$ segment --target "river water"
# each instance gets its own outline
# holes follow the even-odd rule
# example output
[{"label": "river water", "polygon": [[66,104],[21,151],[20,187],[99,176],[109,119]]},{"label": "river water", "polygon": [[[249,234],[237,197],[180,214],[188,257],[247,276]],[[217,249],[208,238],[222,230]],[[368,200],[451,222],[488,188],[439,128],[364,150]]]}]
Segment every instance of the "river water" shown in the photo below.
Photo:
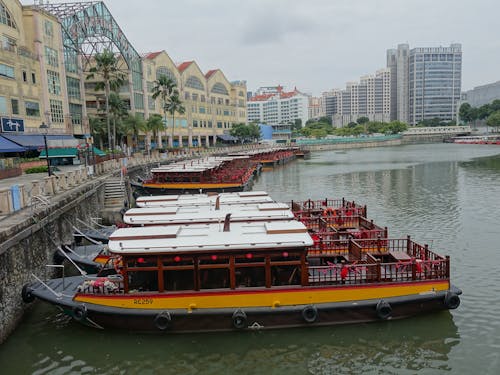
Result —
[{"label": "river water", "polygon": [[403,320],[344,326],[245,333],[162,335],[93,330],[70,321],[51,306],[38,303],[28,312],[19,328],[0,348],[0,374],[7,374],[235,374],[428,374],[500,374],[500,232],[500,146],[430,144],[381,148],[320,152],[314,153],[309,160],[299,160],[262,174],[254,185],[254,190],[267,190],[275,199],[284,201],[343,197],[367,204],[369,217],[382,226],[388,226],[390,237],[403,237],[410,233],[416,242],[429,243],[432,250],[451,257],[452,282],[463,290],[462,303],[458,310],[441,312]]}]

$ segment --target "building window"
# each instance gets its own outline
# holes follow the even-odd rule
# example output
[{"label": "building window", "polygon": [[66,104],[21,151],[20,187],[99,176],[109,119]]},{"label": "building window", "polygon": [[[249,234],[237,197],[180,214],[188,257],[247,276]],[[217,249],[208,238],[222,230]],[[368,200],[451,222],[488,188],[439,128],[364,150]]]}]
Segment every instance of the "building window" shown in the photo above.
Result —
[{"label": "building window", "polygon": [[17,44],[17,42],[15,39],[5,35],[4,34],[1,38],[1,43],[4,50],[9,50],[7,51],[15,52],[15,48]]},{"label": "building window", "polygon": [[148,96],[148,108],[151,110],[155,110],[155,100],[150,96]]},{"label": "building window", "polygon": [[50,101],[51,121],[54,123],[64,123],[64,119],[62,102],[63,101],[50,99]]},{"label": "building window", "polygon": [[197,120],[193,120],[193,127],[198,127],[198,121]]},{"label": "building window", "polygon": [[31,75],[32,83],[35,84],[36,84],[36,77],[35,73],[32,73]]},{"label": "building window", "polygon": [[67,83],[68,97],[72,99],[81,99],[80,82],[80,80],[71,77],[67,77]]},{"label": "building window", "polygon": [[222,128],[223,126],[222,127],[222,122],[217,122],[217,128]]},{"label": "building window", "polygon": [[7,102],[6,97],[0,96],[0,114],[7,114]]},{"label": "building window", "polygon": [[52,37],[53,35],[53,25],[51,21],[47,20],[45,20],[44,23],[44,31],[46,36],[48,36]]},{"label": "building window", "polygon": [[49,47],[45,46],[45,56],[47,64],[51,66],[56,68],[59,66],[58,61],[58,52],[55,50]]},{"label": "building window", "polygon": [[52,94],[56,95],[60,95],[61,90],[60,83],[59,74],[60,73],[48,70],[47,69],[48,89],[49,93]]},{"label": "building window", "polygon": [[212,128],[212,121],[208,121],[208,128]]},{"label": "building window", "polygon": [[14,99],[12,98],[11,100],[12,114],[14,114],[18,115],[19,113],[19,103],[18,99]]},{"label": "building window", "polygon": [[25,105],[26,115],[30,117],[38,117],[40,116],[39,103],[37,102],[25,101]]},{"label": "building window", "polygon": [[82,123],[82,105],[77,104],[69,103],[69,108],[71,116],[71,120],[73,125],[81,125]]},{"label": "building window", "polygon": [[212,93],[222,94],[225,95],[229,95],[227,88],[222,84],[222,83],[219,82],[215,83],[211,90]]},{"label": "building window", "polygon": [[15,29],[16,29],[16,26],[9,12],[8,12],[6,7],[1,3],[0,4],[0,23],[4,24]]},{"label": "building window", "polygon": [[186,87],[188,87],[200,90],[204,90],[204,86],[200,80],[196,77],[194,76],[189,76],[187,80],[186,81]]},{"label": "building window", "polygon": [[134,101],[135,109],[139,109],[143,110],[144,108],[144,104],[143,99],[144,101],[143,94],[139,93],[134,93]]},{"label": "building window", "polygon": [[166,67],[162,66],[161,66],[156,69],[156,79],[159,79],[160,76],[163,75],[170,79],[175,83],[177,84],[177,79],[172,71]]},{"label": "building window", "polygon": [[64,61],[65,67],[67,72],[74,73],[78,73],[78,58],[76,52],[70,48],[65,48],[64,51]]},{"label": "building window", "polygon": [[205,108],[206,107],[199,107],[199,113],[204,113],[202,114],[206,113]]},{"label": "building window", "polygon": [[27,82],[27,72],[25,71],[22,72],[23,81],[26,82]]},{"label": "building window", "polygon": [[13,67],[6,65],[0,63],[0,76],[2,76],[10,78],[15,78],[14,69]]}]

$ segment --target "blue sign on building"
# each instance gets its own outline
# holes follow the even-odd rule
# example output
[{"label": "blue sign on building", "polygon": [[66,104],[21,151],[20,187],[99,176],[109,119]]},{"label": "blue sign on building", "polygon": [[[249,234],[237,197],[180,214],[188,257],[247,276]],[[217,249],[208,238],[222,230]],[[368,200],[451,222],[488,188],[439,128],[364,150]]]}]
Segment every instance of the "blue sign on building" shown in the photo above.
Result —
[{"label": "blue sign on building", "polygon": [[2,132],[24,132],[24,121],[25,120],[21,119],[2,117],[1,120]]}]

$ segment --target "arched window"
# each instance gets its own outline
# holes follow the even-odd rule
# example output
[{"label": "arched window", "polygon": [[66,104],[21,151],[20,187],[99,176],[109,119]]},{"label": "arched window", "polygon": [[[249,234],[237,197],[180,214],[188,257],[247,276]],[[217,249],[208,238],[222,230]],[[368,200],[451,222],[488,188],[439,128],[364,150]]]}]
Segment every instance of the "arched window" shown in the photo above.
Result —
[{"label": "arched window", "polygon": [[214,84],[211,90],[212,93],[216,93],[225,95],[229,95],[227,89],[222,83],[218,82]]},{"label": "arched window", "polygon": [[193,76],[189,76],[186,81],[186,87],[188,87],[200,90],[204,90],[204,86],[200,80],[197,77]]},{"label": "arched window", "polygon": [[177,80],[174,74],[171,70],[166,67],[162,66],[161,66],[156,69],[156,79],[158,79],[161,75],[165,75],[177,84]]},{"label": "arched window", "polygon": [[16,29],[16,26],[13,19],[7,9],[4,4],[0,2],[0,22],[15,29]]}]

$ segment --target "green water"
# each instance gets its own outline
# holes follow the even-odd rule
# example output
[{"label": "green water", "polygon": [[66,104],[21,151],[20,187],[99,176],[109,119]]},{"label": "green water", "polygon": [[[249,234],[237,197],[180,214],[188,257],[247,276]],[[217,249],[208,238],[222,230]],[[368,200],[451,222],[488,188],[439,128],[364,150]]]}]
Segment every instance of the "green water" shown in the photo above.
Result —
[{"label": "green water", "polygon": [[451,312],[447,311],[404,320],[357,325],[247,333],[163,335],[94,330],[70,321],[53,307],[39,303],[28,313],[16,332],[0,348],[0,374],[210,374],[441,374],[500,374],[500,224],[500,146],[434,144],[385,148],[350,150],[343,152],[317,152],[308,160],[299,160],[261,175],[254,185],[254,190],[266,190],[277,200],[344,197],[368,204],[368,216],[380,225],[389,227],[389,236],[400,237],[410,234],[416,241],[429,244],[434,251],[452,256],[452,282],[464,291],[461,307]]}]

